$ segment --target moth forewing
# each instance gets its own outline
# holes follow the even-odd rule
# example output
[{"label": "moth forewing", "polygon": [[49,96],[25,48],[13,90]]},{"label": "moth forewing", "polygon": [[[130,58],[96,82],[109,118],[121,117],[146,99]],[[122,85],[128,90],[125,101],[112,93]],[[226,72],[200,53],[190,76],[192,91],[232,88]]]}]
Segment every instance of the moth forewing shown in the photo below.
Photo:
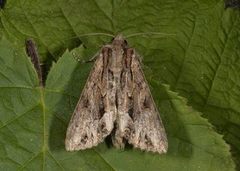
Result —
[{"label": "moth forewing", "polygon": [[127,47],[127,43],[120,34],[114,38],[111,44],[105,45],[98,56],[93,68],[87,81],[75,110],[68,127],[65,144],[66,144],[66,149],[70,151],[90,148],[103,141],[104,138],[111,133],[114,147],[124,148],[126,141],[135,147],[143,150],[161,153],[166,153],[168,145],[165,130],[152,97],[147,83],[141,68],[138,55],[136,55],[135,50]]},{"label": "moth forewing", "polygon": [[66,135],[65,144],[66,150],[71,151],[80,150],[92,147],[103,141],[105,137],[111,133],[113,126],[113,122],[111,119],[112,115],[104,111],[103,101],[101,92],[102,88],[101,87],[103,69],[103,58],[101,52],[96,60],[81,94],[80,98],[78,102],[68,126]]}]

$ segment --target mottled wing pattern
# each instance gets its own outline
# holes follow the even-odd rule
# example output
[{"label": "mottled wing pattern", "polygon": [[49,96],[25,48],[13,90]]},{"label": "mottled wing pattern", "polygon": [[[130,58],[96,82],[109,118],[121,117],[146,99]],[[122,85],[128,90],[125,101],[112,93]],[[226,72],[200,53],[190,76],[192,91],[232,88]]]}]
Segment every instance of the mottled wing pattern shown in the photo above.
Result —
[{"label": "mottled wing pattern", "polygon": [[68,127],[65,141],[66,149],[69,151],[79,150],[93,147],[102,142],[105,137],[111,133],[114,147],[124,148],[126,142],[132,144],[135,148],[139,148],[143,150],[161,153],[167,152],[168,144],[166,134],[157,109],[154,102],[147,83],[140,65],[140,61],[133,48],[127,48],[127,43],[120,34],[114,38],[112,43],[103,47],[96,61],[84,88]]},{"label": "mottled wing pattern", "polygon": [[115,121],[109,120],[112,118],[109,113],[106,112],[104,104],[104,93],[102,89],[106,83],[104,76],[103,58],[104,54],[103,55],[102,51],[96,59],[93,69],[92,69],[85,86],[81,94],[81,96],[78,102],[71,119],[69,123],[66,135],[65,143],[65,147],[67,151],[71,151],[80,150],[93,147],[103,141],[106,136],[110,134],[113,128],[113,122]]},{"label": "mottled wing pattern", "polygon": [[133,120],[133,124],[128,141],[133,146],[142,150],[155,152],[162,153],[167,153],[168,144],[166,135],[164,127],[159,115],[159,113],[154,102],[149,88],[147,83],[140,65],[139,57],[135,53],[133,49],[129,49],[133,53],[127,52],[129,58],[131,54],[131,70],[133,78],[133,89],[132,93],[133,103],[133,110],[131,116]]}]

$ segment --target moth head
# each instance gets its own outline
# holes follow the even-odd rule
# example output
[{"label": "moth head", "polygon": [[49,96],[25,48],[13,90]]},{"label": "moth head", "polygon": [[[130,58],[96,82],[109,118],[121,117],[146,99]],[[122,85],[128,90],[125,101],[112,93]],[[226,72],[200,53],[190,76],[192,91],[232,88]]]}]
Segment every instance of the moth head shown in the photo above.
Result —
[{"label": "moth head", "polygon": [[127,48],[128,44],[127,41],[122,37],[124,36],[120,34],[118,35],[114,38],[113,37],[112,44],[118,46],[122,46],[123,48]]}]

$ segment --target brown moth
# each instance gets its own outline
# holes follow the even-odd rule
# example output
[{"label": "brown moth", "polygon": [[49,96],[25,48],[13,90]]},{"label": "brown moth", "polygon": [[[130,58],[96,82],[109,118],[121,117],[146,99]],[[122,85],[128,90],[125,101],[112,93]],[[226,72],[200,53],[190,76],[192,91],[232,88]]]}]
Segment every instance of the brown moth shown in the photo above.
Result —
[{"label": "brown moth", "polygon": [[65,146],[67,151],[83,150],[97,145],[104,140],[105,137],[111,134],[113,145],[119,148],[124,148],[126,142],[127,143],[132,144],[134,148],[139,148],[142,150],[163,153],[167,153],[168,143],[164,127],[154,102],[147,83],[140,65],[140,60],[134,49],[128,47],[126,42],[120,34],[113,39],[112,43],[104,46],[97,57],[93,68],[86,83],[69,124],[66,135]]}]

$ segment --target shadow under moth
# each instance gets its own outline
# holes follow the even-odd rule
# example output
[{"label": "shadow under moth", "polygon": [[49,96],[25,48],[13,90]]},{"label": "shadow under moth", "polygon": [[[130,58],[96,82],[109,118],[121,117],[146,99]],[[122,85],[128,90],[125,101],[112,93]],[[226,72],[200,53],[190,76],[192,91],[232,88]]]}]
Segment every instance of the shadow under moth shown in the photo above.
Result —
[{"label": "shadow under moth", "polygon": [[67,129],[65,145],[67,151],[83,150],[97,145],[104,140],[106,136],[111,135],[113,145],[118,148],[124,148],[126,143],[132,144],[134,148],[140,148],[141,150],[162,153],[167,153],[168,143],[164,127],[154,102],[148,85],[141,68],[139,57],[133,48],[129,48],[126,41],[120,34],[113,39],[112,43],[103,46],[94,64],[73,114]]}]

